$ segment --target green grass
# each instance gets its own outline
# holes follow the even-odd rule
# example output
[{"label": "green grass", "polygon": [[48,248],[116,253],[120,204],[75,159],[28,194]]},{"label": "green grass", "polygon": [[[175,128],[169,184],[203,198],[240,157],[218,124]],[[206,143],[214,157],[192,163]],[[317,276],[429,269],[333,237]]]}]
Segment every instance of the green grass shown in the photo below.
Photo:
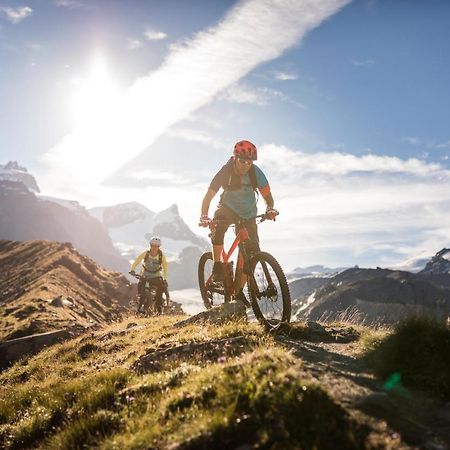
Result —
[{"label": "green grass", "polygon": [[[177,318],[136,319],[137,326],[127,327],[128,321],[50,348],[0,374],[0,447],[7,449],[29,448],[54,449],[79,449],[93,446],[104,449],[166,448],[175,445],[179,448],[233,448],[246,443],[259,448],[283,448],[350,449],[363,447],[367,431],[356,423],[327,393],[321,386],[305,378],[299,360],[277,345],[273,337],[265,334],[260,326],[238,322],[221,326],[191,325],[178,329],[172,327]],[[139,358],[161,349],[182,349],[184,344],[192,344],[193,352],[159,360],[158,370],[151,372],[133,370]],[[212,344],[239,337],[240,352],[233,352]]]},{"label": "green grass", "polygon": [[446,401],[450,401],[450,328],[443,323],[426,318],[413,317],[399,324],[393,332],[386,337],[373,342],[366,355],[369,363],[377,375],[386,380],[385,388],[390,389],[403,386],[412,387],[427,392]]}]

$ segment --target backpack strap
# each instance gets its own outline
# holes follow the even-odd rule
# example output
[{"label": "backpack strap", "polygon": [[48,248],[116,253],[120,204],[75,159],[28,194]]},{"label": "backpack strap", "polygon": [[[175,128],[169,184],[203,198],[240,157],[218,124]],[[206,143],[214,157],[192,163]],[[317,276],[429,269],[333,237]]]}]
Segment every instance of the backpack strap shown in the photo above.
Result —
[{"label": "backpack strap", "polygon": [[[236,189],[238,187],[239,177],[235,174],[234,169],[234,161],[232,156],[225,166],[227,169],[226,177],[226,181],[223,186],[224,191],[231,190],[232,188]],[[254,165],[252,165],[248,173],[250,180],[251,185],[254,191],[257,191],[257,182],[256,173]]]}]

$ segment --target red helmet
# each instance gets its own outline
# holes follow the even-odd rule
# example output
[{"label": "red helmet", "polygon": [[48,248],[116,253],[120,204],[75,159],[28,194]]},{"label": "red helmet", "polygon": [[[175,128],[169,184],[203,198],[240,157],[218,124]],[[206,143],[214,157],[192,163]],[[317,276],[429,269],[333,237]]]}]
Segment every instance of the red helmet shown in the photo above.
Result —
[{"label": "red helmet", "polygon": [[242,158],[252,160],[257,160],[257,149],[255,145],[249,141],[245,140],[236,143],[234,147],[234,151],[233,154],[235,158]]}]

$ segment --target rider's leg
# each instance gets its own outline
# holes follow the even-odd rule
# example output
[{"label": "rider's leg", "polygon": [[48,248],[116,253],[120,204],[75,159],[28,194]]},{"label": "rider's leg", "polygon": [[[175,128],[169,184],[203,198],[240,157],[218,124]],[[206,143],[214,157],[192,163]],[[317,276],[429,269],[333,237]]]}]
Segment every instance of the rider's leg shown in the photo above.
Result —
[{"label": "rider's leg", "polygon": [[138,311],[140,311],[143,305],[145,299],[144,292],[144,280],[140,279],[138,283],[137,290],[138,288],[138,297],[139,301],[138,306]]},{"label": "rider's leg", "polygon": [[223,281],[224,277],[223,263],[221,261],[221,257],[224,245],[224,236],[229,224],[234,221],[234,213],[230,209],[220,205],[214,214],[214,217],[218,222],[217,226],[212,230],[211,236],[213,260],[214,261],[213,270],[213,280],[219,282]]},{"label": "rider's leg", "polygon": [[[253,219],[245,222],[245,226],[248,232],[251,243],[248,249],[251,253],[256,252],[254,251],[259,251],[259,239],[257,226],[256,219]],[[248,278],[244,270],[244,262],[243,257],[240,253],[237,264],[238,268],[242,268],[241,276],[240,281],[240,285],[241,291],[245,286]]]}]

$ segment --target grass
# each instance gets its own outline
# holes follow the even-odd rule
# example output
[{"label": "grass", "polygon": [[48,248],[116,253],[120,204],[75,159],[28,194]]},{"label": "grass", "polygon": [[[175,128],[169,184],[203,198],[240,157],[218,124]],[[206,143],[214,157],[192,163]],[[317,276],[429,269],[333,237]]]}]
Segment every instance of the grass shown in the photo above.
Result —
[{"label": "grass", "polygon": [[386,380],[385,387],[389,389],[400,388],[404,386],[415,388],[431,394],[446,401],[450,401],[450,328],[442,322],[437,322],[431,319],[422,317],[412,317],[399,324],[391,334],[372,343],[366,354],[368,362],[378,376]]},{"label": "grass", "polygon": [[[272,336],[267,336],[259,326],[240,322],[220,326],[204,325],[190,325],[176,330],[172,325],[178,318],[137,319],[133,325],[129,320],[97,332],[54,346],[0,374],[0,448],[11,449],[29,447],[47,449],[77,449],[95,446],[103,449],[178,448],[233,448],[246,443],[261,448],[361,448],[366,433],[327,393],[322,387],[304,378],[300,361],[278,346]],[[136,362],[150,355],[158,355],[158,371],[134,370]],[[222,340],[239,338],[240,352],[228,351]],[[192,345],[192,351],[185,353],[186,344]]]}]

